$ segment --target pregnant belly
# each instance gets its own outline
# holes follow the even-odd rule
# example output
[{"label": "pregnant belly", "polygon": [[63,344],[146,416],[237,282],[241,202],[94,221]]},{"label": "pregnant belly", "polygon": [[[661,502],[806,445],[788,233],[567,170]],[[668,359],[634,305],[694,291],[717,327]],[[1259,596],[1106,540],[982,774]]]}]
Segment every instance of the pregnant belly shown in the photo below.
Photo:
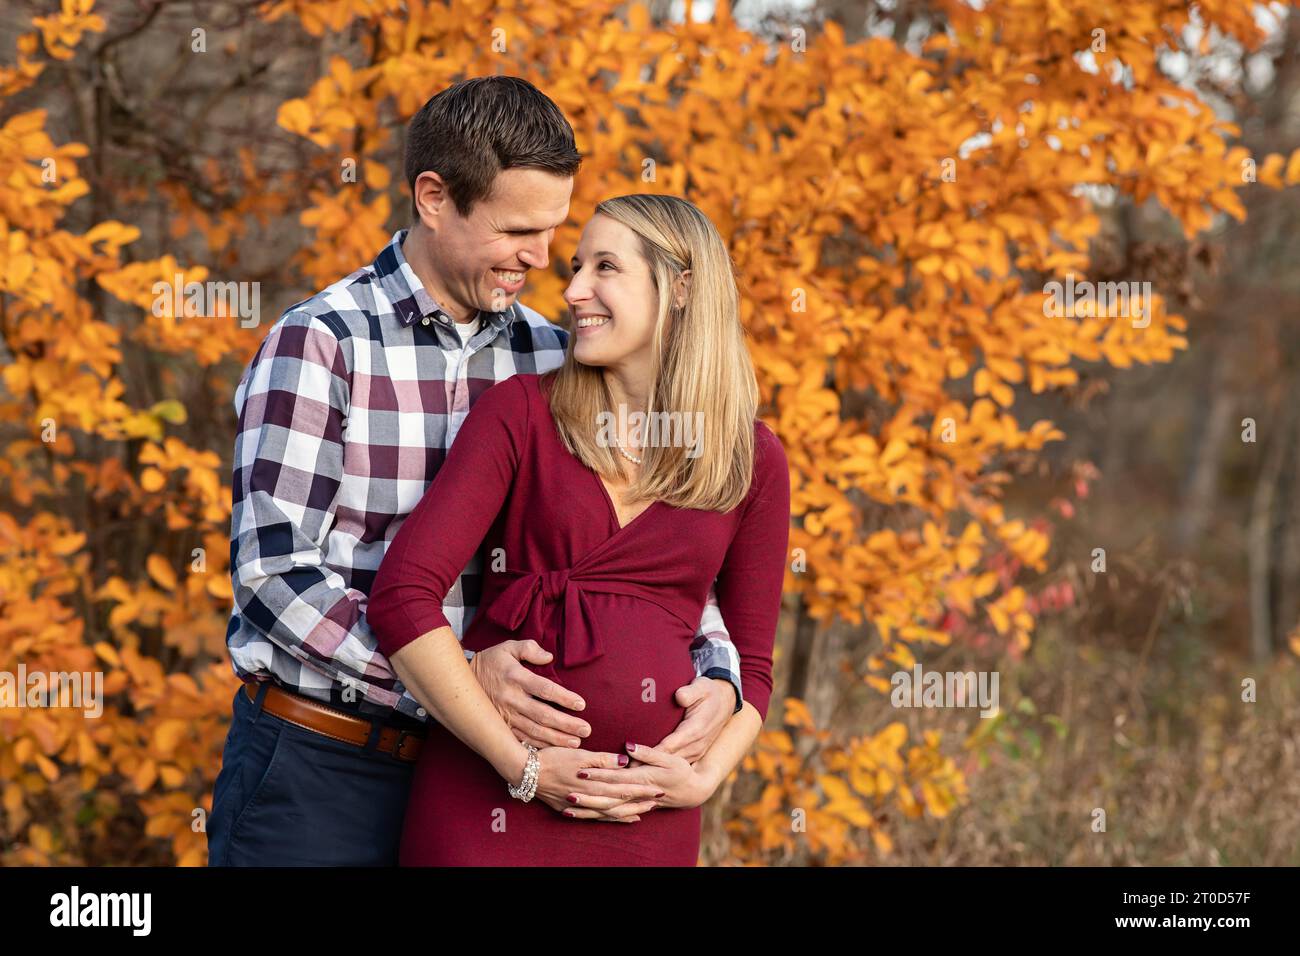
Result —
[{"label": "pregnant belly", "polygon": [[[599,617],[598,624],[604,652],[599,658],[577,667],[564,668],[557,659],[547,665],[525,664],[531,671],[552,680],[582,697],[587,707],[575,713],[591,726],[591,735],[583,740],[583,749],[624,754],[624,742],[656,745],[677,727],[685,711],[674,699],[675,691],[696,678],[689,650],[693,634],[685,629],[679,619],[650,603],[626,596],[592,594],[588,606]],[[510,639],[535,639],[554,654],[555,649],[541,634],[508,631],[491,622],[480,607],[465,636],[464,646],[476,651]],[[548,613],[559,613],[558,606]]]}]

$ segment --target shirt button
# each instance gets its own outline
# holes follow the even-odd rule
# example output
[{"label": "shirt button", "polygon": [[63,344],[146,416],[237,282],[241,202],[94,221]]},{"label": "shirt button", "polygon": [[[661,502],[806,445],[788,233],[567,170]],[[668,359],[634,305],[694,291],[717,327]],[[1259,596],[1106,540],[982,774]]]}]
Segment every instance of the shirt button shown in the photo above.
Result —
[{"label": "shirt button", "polygon": [[416,712],[418,716],[422,718],[427,716],[427,711],[423,707],[419,707]]},{"label": "shirt button", "polygon": [[430,318],[426,316],[421,320],[422,324],[427,326],[430,322]]}]

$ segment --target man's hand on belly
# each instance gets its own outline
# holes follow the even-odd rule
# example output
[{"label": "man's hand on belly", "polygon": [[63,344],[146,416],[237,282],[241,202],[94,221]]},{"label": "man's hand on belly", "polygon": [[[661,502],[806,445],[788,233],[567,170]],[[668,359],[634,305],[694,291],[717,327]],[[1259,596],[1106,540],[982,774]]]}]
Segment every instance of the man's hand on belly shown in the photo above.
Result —
[{"label": "man's hand on belly", "polygon": [[678,689],[675,696],[676,703],[687,710],[675,730],[656,745],[656,749],[663,750],[681,757],[689,763],[694,763],[707,752],[722,731],[735,710],[736,696],[733,684],[726,680],[701,676],[690,683]]},{"label": "man's hand on belly", "polygon": [[476,653],[470,663],[471,670],[499,713],[521,742],[529,742],[540,749],[550,746],[578,748],[592,730],[586,722],[546,703],[550,701],[568,710],[582,710],[586,705],[581,698],[558,684],[527,669],[520,661],[536,664],[548,664],[554,656],[533,640],[510,640]]}]

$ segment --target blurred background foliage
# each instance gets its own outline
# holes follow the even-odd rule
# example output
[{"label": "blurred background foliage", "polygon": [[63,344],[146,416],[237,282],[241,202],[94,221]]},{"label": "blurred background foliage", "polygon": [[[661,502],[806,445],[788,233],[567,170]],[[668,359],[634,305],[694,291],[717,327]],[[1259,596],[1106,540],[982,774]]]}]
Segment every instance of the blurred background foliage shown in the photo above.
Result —
[{"label": "blurred background foliage", "polygon": [[[0,708],[0,863],[203,864],[207,814],[235,685],[225,653],[234,383],[281,309],[368,262],[408,216],[400,163],[404,125],[431,94],[465,76],[507,72],[536,82],[569,116],[585,159],[549,271],[535,273],[522,300],[562,324],[566,261],[597,200],[645,190],[685,195],[711,215],[732,249],[764,407],[791,457],[794,517],[774,709],[758,747],[708,807],[702,863],[725,865],[980,863],[1157,864],[1300,863],[1299,745],[1300,557],[1297,190],[1300,177],[1300,18],[1293,6],[1225,0],[823,0],[795,5],[450,0],[285,0],[226,2],[12,2],[0,19],[0,671],[103,670],[108,704],[98,720],[65,709]],[[999,672],[1001,710],[893,708],[889,676],[921,662],[926,670]],[[1098,309],[1047,310],[1044,289],[1064,279],[1151,284],[1147,323]],[[157,298],[156,283],[257,283],[260,320]]]}]

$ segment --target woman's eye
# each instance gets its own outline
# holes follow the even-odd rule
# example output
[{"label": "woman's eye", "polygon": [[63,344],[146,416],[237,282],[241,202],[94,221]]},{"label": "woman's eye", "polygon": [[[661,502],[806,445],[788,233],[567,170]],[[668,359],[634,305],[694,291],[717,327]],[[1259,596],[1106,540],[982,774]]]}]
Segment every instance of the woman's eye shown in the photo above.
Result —
[{"label": "woman's eye", "polygon": [[[571,263],[569,270],[571,275],[574,275],[581,270],[582,266],[578,264]],[[607,266],[613,269],[614,267],[613,263],[607,261],[603,261],[596,266],[598,271]]]}]

